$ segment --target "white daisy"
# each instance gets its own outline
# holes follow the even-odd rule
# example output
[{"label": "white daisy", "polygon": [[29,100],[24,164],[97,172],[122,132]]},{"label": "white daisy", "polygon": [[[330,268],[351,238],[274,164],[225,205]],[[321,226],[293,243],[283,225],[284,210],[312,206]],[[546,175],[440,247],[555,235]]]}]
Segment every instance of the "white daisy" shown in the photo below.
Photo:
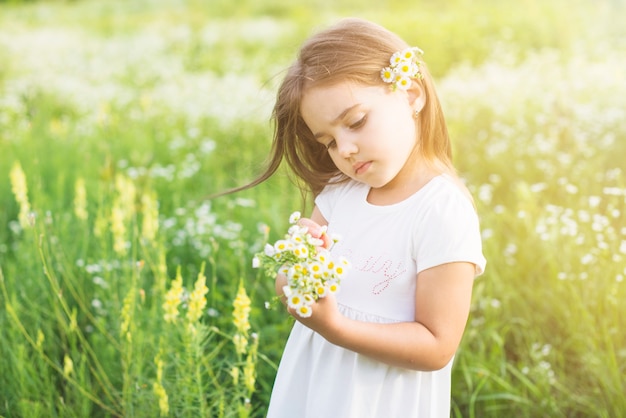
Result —
[{"label": "white daisy", "polygon": [[289,218],[289,222],[290,224],[294,224],[298,222],[299,221],[301,217],[301,213],[298,211],[296,211],[292,213]]},{"label": "white daisy", "polygon": [[396,52],[391,56],[390,61],[391,66],[393,67],[403,60],[402,52]]},{"label": "white daisy", "polygon": [[296,311],[299,316],[303,318],[307,318],[311,316],[312,314],[312,310],[310,306],[306,305],[300,305],[297,309],[296,307]]},{"label": "white daisy", "polygon": [[401,56],[403,60],[412,61],[415,57],[415,53],[413,48],[407,48],[401,52]]},{"label": "white daisy", "polygon": [[411,84],[411,79],[407,76],[399,76],[396,81],[395,83],[396,87],[402,90],[407,90],[410,88]]},{"label": "white daisy", "polygon": [[296,310],[301,307],[304,303],[304,299],[302,294],[298,292],[292,292],[287,298],[287,302],[289,307]]},{"label": "white daisy", "polygon": [[386,83],[392,83],[395,79],[395,73],[390,67],[386,67],[381,70],[381,76],[382,80]]},{"label": "white daisy", "polygon": [[276,252],[275,248],[271,244],[267,243],[264,248],[264,254],[269,257],[270,257],[274,256]]},{"label": "white daisy", "polygon": [[288,250],[292,245],[286,240],[278,240],[274,245],[274,247],[276,251],[276,253],[281,253]]}]

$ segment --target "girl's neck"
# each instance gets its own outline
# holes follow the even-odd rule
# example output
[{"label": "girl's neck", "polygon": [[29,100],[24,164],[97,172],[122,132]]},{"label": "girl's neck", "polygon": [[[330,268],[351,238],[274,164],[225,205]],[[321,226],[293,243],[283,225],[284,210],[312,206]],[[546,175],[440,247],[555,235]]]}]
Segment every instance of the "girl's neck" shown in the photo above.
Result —
[{"label": "girl's neck", "polygon": [[413,170],[402,170],[394,180],[386,185],[378,188],[370,188],[367,198],[368,203],[379,206],[391,205],[403,201],[413,195],[428,183],[435,177],[443,173],[443,171],[437,169],[426,163],[422,162],[415,165]]}]

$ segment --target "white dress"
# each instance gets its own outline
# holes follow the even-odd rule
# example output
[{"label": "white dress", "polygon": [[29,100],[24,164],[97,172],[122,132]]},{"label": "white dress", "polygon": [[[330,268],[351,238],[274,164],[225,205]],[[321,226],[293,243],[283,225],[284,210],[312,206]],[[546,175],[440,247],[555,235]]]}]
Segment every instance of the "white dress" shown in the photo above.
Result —
[{"label": "white dress", "polygon": [[[477,275],[482,273],[486,263],[482,253],[478,218],[471,203],[447,175],[442,175],[435,178],[409,198],[396,204],[385,206],[370,205],[366,200],[370,186],[352,181],[339,185],[328,186],[316,199],[316,204],[329,224],[328,230],[341,236],[341,240],[332,250],[333,254],[346,256],[353,267],[342,280],[337,299],[340,311],[348,317],[362,321],[384,323],[414,321],[416,276],[420,271],[445,263],[459,261],[475,263]],[[280,364],[269,405],[268,418],[283,418],[450,417],[450,385],[452,361],[441,370],[426,372],[394,367],[330,343],[318,334],[296,321],[289,337]]]}]

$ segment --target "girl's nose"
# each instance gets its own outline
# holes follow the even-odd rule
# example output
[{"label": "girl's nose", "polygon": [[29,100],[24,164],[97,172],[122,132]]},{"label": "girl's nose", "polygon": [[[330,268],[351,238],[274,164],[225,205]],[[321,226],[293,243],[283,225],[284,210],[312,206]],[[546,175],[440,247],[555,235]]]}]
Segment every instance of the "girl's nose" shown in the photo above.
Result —
[{"label": "girl's nose", "polygon": [[350,139],[342,138],[344,139],[336,139],[337,144],[338,154],[343,158],[348,158],[354,154],[358,152],[358,147],[355,141]]}]

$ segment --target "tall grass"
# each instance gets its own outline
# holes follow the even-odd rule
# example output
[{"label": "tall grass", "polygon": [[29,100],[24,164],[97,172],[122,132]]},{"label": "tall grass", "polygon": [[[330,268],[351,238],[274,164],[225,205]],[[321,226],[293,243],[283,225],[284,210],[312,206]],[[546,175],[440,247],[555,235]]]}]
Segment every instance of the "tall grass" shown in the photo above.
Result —
[{"label": "tall grass", "polygon": [[292,322],[272,302],[272,284],[260,279],[250,264],[253,254],[285,228],[288,214],[304,205],[285,171],[262,186],[234,195],[209,201],[206,195],[249,181],[261,168],[271,140],[269,117],[275,86],[299,44],[311,31],[344,14],[371,17],[423,48],[437,81],[455,147],[455,162],[477,199],[488,271],[476,281],[470,321],[454,367],[453,415],[466,417],[515,416],[619,417],[626,408],[626,307],[626,242],[625,111],[623,4],[609,1],[439,2],[381,2],[373,6],[349,1],[287,5],[279,1],[160,2],[36,2],[0,4],[0,179],[0,371],[0,417],[89,416],[264,416],[281,350]]}]

